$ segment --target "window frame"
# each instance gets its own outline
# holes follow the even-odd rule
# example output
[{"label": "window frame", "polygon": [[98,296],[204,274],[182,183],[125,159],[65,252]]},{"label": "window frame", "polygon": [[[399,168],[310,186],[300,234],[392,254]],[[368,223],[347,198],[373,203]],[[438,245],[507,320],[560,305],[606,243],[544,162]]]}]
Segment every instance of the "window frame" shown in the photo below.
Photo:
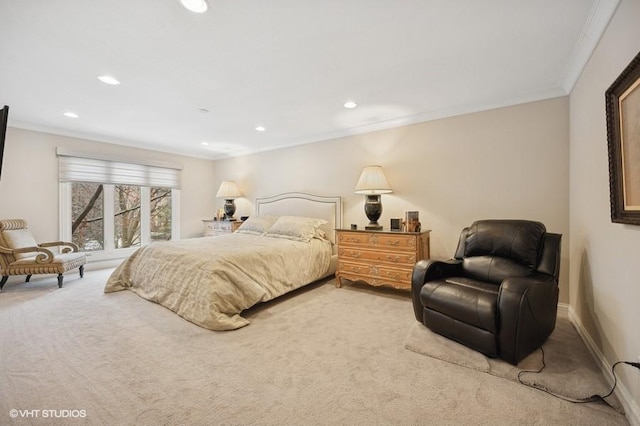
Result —
[{"label": "window frame", "polygon": [[[84,252],[90,257],[90,261],[95,261],[123,259],[129,256],[139,248],[138,246],[133,247],[116,249],[114,236],[115,228],[114,216],[115,210],[114,206],[115,184],[103,184],[104,231],[104,250]],[[62,240],[72,241],[72,182],[59,182],[59,193],[60,221],[59,234]],[[141,186],[141,246],[151,245],[150,206],[150,186]],[[180,188],[171,188],[171,207],[172,211],[171,228],[171,240],[180,240]]]}]

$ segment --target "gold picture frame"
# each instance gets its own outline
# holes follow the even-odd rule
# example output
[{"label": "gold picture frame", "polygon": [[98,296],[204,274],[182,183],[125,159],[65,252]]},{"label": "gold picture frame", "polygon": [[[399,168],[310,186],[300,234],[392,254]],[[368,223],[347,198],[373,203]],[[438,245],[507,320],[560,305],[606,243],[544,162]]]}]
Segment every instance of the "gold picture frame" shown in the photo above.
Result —
[{"label": "gold picture frame", "polygon": [[610,192],[611,222],[640,225],[640,54],[639,52],[605,93],[607,128]]}]

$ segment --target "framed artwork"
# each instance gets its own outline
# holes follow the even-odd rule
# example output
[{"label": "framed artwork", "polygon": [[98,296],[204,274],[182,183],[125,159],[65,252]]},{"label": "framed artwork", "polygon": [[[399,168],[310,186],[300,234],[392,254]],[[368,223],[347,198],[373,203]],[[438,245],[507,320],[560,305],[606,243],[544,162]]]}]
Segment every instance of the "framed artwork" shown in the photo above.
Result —
[{"label": "framed artwork", "polygon": [[8,119],[9,107],[5,105],[0,111],[0,175],[1,177],[2,164],[3,160],[3,156],[5,141],[5,137]]},{"label": "framed artwork", "polygon": [[405,224],[404,222],[405,231],[410,232],[420,232],[421,226],[419,219],[419,211],[406,211],[405,214]]},{"label": "framed artwork", "polygon": [[607,128],[610,192],[611,222],[640,225],[640,54],[639,52],[605,93]]}]

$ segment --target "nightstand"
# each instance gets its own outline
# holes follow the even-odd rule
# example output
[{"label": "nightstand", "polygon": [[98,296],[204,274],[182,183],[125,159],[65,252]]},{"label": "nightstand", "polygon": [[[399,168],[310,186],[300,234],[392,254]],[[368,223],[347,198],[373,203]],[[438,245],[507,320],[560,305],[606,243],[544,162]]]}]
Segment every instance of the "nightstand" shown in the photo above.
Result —
[{"label": "nightstand", "polygon": [[337,229],[338,254],[337,279],[337,287],[341,287],[343,278],[352,281],[361,281],[374,286],[388,285],[398,289],[410,289],[413,267],[418,260],[430,258],[430,230],[419,232],[408,232]]},{"label": "nightstand", "polygon": [[213,236],[227,234],[231,233],[238,229],[242,223],[241,221],[228,221],[220,220],[222,221],[210,220],[202,220],[203,224],[204,234],[205,237],[209,236]]}]

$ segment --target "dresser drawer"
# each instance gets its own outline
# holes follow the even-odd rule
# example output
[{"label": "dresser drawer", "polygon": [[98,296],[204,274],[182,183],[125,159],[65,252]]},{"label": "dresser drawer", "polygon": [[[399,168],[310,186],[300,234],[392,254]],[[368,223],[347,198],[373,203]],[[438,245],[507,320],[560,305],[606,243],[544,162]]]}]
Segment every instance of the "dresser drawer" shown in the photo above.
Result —
[{"label": "dresser drawer", "polygon": [[370,237],[368,233],[357,233],[340,231],[338,235],[338,245],[352,245],[365,246],[369,245],[369,241]]},{"label": "dresser drawer", "polygon": [[216,230],[220,231],[231,232],[232,230],[232,223],[234,222],[216,221],[218,222],[213,222],[213,228]]},{"label": "dresser drawer", "polygon": [[353,260],[362,261],[383,262],[401,265],[409,265],[412,267],[418,261],[415,252],[406,252],[374,250],[369,250],[353,247],[339,247],[339,257],[346,261]]},{"label": "dresser drawer", "polygon": [[381,234],[372,233],[340,232],[338,238],[338,244],[345,246],[356,246],[376,248],[389,248],[405,250],[416,250],[417,246],[417,235],[413,235],[401,234],[395,235],[388,233],[379,233]]},{"label": "dresser drawer", "polygon": [[417,247],[417,235],[399,235],[383,234],[381,235],[373,235],[371,239],[375,238],[374,245],[381,248],[391,248],[405,250],[410,250],[414,251]]},{"label": "dresser drawer", "polygon": [[410,288],[411,284],[412,268],[396,268],[378,265],[369,265],[346,262],[338,262],[338,269],[342,278],[354,280],[363,280],[370,284],[377,285],[389,284],[397,288]]},{"label": "dresser drawer", "polygon": [[231,233],[238,229],[242,222],[234,221],[221,221],[207,220],[203,220],[203,224],[204,236],[213,236],[227,234]]}]

